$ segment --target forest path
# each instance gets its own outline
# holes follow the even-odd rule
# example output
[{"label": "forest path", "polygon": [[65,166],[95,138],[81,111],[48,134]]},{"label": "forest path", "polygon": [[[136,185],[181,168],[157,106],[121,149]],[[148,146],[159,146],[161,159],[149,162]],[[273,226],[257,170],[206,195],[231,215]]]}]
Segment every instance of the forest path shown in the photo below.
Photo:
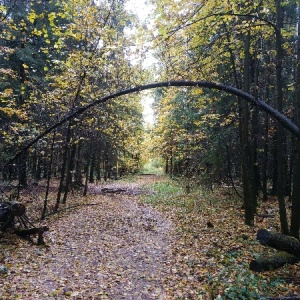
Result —
[{"label": "forest path", "polygon": [[[140,204],[136,195],[140,192],[139,186],[146,180],[142,179],[137,182],[125,184],[115,183],[104,187],[126,189],[125,193],[107,195],[102,193],[98,186],[91,191],[95,194],[90,197],[92,205],[87,205],[59,217],[55,217],[49,224],[50,230],[45,237],[48,247],[40,248],[26,244],[16,248],[12,256],[6,258],[6,262],[10,260],[10,268],[0,288],[2,294],[1,299],[135,299],[168,299],[163,288],[163,282],[167,279],[170,263],[168,259],[171,255],[169,246],[172,229],[172,223],[156,210],[147,205]],[[154,180],[150,176],[147,180]]]}]

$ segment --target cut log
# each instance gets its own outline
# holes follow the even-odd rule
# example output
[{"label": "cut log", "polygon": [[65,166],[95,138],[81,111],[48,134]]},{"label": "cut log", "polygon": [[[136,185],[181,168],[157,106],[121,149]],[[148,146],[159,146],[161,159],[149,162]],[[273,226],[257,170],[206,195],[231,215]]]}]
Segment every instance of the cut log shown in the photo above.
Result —
[{"label": "cut log", "polygon": [[8,228],[13,226],[15,217],[20,218],[24,218],[25,216],[26,209],[25,205],[19,202],[11,201],[9,201],[4,203],[0,204],[0,230],[3,232],[8,229]]},{"label": "cut log", "polygon": [[260,229],[257,234],[257,240],[263,245],[267,245],[281,251],[284,251],[297,257],[300,258],[300,241],[292,237],[278,233],[279,232],[271,232],[267,230],[263,229]]},{"label": "cut log", "polygon": [[254,260],[250,262],[249,268],[253,271],[258,272],[268,271],[277,269],[285,265],[286,264],[292,264],[297,263],[300,259],[300,258],[286,252],[282,251],[282,252],[275,253],[271,255],[265,256],[261,256]]},{"label": "cut log", "polygon": [[26,210],[26,208],[24,204],[19,202],[10,202],[10,204],[9,209],[12,215],[15,216],[23,216],[25,214]]}]

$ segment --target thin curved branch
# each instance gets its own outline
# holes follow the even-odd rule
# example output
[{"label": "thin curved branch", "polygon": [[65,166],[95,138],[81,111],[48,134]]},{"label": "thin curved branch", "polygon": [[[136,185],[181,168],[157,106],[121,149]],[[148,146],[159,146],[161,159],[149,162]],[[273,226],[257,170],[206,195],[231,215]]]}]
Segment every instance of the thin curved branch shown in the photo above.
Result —
[{"label": "thin curved branch", "polygon": [[176,32],[190,26],[199,22],[207,19],[212,17],[223,16],[229,16],[242,17],[250,19],[255,19],[261,21],[262,21],[273,28],[275,32],[278,31],[276,24],[264,18],[262,18],[256,15],[251,14],[247,14],[229,13],[215,13],[211,14],[195,20],[183,25],[176,28],[168,32],[172,35]]},{"label": "thin curved branch", "polygon": [[299,127],[295,124],[288,118],[284,115],[263,101],[254,97],[250,94],[231,86],[220,83],[216,83],[207,81],[168,81],[166,82],[161,82],[138,86],[120,91],[101,98],[91,103],[77,109],[73,112],[62,119],[47,129],[24,147],[10,160],[8,164],[13,162],[42,138],[55,129],[70,120],[77,116],[82,114],[89,109],[101,103],[106,102],[111,99],[141,91],[151,89],[167,87],[198,87],[205,88],[222,91],[234,95],[251,103],[256,106],[260,109],[264,111],[279,122],[288,130],[300,139],[300,131]]}]

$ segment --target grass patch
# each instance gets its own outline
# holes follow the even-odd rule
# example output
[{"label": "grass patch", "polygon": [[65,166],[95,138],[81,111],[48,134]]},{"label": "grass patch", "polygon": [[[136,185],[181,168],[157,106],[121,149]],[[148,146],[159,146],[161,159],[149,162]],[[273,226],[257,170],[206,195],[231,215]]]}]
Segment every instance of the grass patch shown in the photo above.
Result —
[{"label": "grass patch", "polygon": [[145,203],[150,204],[154,206],[159,206],[163,205],[170,206],[182,206],[184,202],[183,200],[184,196],[184,189],[167,177],[162,175],[159,180],[146,186],[146,188],[151,190],[152,192],[144,197],[143,200]]},{"label": "grass patch", "polygon": [[163,164],[161,160],[157,158],[153,158],[151,159],[145,163],[141,171],[142,174],[152,174],[161,175],[164,173],[164,169]]}]

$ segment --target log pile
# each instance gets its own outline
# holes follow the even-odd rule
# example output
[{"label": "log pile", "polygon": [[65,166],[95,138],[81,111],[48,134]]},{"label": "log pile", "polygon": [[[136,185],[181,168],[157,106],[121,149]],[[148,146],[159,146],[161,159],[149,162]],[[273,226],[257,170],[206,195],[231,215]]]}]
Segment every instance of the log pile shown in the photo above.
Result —
[{"label": "log pile", "polygon": [[0,204],[0,231],[4,232],[10,227],[14,227],[15,220],[16,218],[22,227],[14,230],[14,233],[21,237],[27,238],[33,235],[38,235],[37,242],[38,245],[44,245],[43,232],[50,230],[45,226],[38,228],[34,226],[26,215],[26,209],[25,205],[19,202],[12,201],[8,201]]},{"label": "log pile", "polygon": [[269,246],[280,251],[271,255],[262,255],[256,259],[250,262],[250,270],[258,272],[268,271],[277,269],[287,264],[292,264],[296,263],[300,261],[300,241],[292,237],[281,234],[277,232],[272,232],[264,229],[260,229],[257,234],[257,240],[263,245]]},{"label": "log pile", "polygon": [[0,230],[3,232],[8,228],[12,226],[15,217],[21,217],[25,215],[26,209],[25,205],[19,202],[11,201],[7,202],[5,202],[1,204],[0,205]]}]

